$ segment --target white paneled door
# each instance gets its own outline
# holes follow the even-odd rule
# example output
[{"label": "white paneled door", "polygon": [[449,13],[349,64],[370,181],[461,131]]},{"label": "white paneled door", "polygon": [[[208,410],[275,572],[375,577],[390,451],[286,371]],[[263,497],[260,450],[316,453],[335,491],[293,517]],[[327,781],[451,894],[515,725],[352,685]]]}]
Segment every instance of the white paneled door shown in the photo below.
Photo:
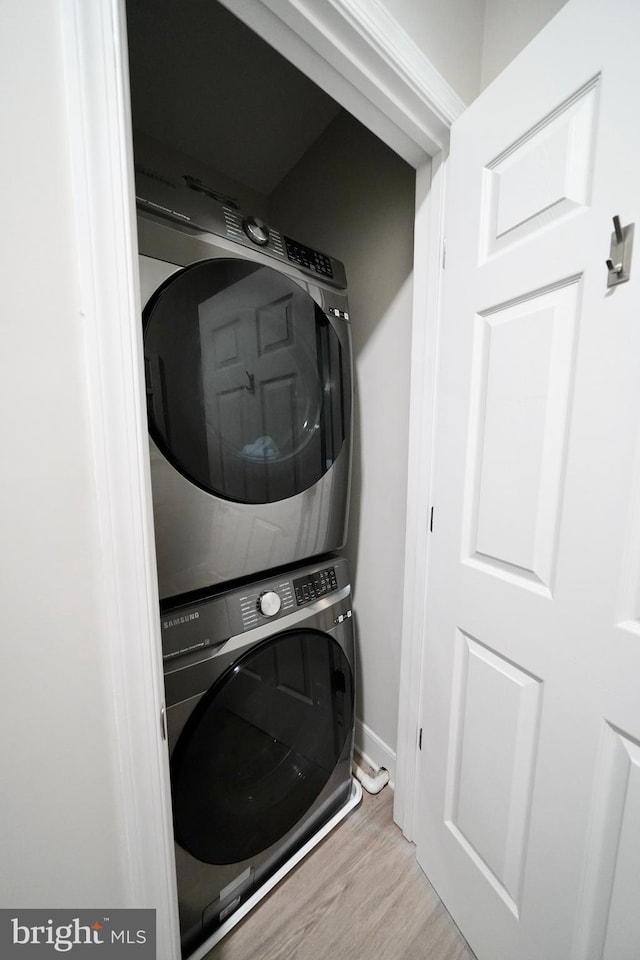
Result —
[{"label": "white paneled door", "polygon": [[625,227],[640,220],[640,3],[571,0],[548,26],[453,126],[447,192],[447,243],[436,437],[433,534],[431,547],[416,838],[419,861],[480,960],[638,960],[640,956],[640,237],[627,283],[607,287],[614,214]]}]

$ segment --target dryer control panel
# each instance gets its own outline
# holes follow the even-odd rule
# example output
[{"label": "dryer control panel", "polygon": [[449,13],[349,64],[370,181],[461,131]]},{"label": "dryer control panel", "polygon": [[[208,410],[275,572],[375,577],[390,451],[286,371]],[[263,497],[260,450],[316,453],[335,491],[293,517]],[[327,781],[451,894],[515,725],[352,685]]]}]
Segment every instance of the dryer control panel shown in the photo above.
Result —
[{"label": "dryer control panel", "polygon": [[139,210],[154,218],[170,222],[174,229],[190,232],[203,231],[212,237],[223,237],[244,248],[261,250],[266,255],[282,262],[291,264],[332,288],[346,289],[346,277],[344,265],[341,261],[283,234],[256,216],[244,214],[236,201],[190,175],[161,174],[139,163],[136,167],[136,200]]}]

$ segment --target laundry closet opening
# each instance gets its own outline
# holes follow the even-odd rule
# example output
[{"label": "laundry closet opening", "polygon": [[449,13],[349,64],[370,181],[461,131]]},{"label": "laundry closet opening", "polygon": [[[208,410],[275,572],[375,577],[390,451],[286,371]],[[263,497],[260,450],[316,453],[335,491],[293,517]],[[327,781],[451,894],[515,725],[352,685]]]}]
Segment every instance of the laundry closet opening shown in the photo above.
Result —
[{"label": "laundry closet opening", "polygon": [[358,662],[356,748],[393,771],[396,753],[408,450],[415,170],[216,0],[126,0],[135,168],[162,177],[190,177],[193,185],[235,200],[244,216],[254,216],[297,240],[344,262],[347,276],[354,363],[354,435],[348,540],[343,552],[349,562],[355,615]]}]

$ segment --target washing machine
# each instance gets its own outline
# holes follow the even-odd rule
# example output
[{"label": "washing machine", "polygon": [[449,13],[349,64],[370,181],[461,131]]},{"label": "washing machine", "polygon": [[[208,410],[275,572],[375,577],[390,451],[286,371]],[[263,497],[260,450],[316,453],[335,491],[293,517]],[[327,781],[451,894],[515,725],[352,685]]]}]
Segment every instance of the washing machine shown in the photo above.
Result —
[{"label": "washing machine", "polygon": [[232,198],[224,197],[188,176],[172,180],[139,171],[136,180],[147,405],[150,441],[152,488],[160,597],[168,599],[342,549],[346,536],[351,451],[352,359],[345,270],[342,263],[283,234],[255,217],[244,215]]},{"label": "washing machine", "polygon": [[354,729],[354,646],[350,588],[346,560],[334,557],[265,579],[252,581],[201,600],[165,609],[161,615],[179,908],[183,956],[188,956],[215,934],[265,888],[273,877],[328,824],[335,824],[353,807],[361,795],[351,776]]}]

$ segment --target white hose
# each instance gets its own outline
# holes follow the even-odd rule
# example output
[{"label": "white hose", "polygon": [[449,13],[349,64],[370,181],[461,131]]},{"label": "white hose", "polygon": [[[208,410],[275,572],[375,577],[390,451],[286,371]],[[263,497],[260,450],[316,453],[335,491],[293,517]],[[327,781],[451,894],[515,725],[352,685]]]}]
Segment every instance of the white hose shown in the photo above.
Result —
[{"label": "white hose", "polygon": [[389,781],[389,773],[385,768],[381,767],[373,777],[368,774],[354,761],[353,764],[353,773],[364,789],[369,793],[374,795],[380,792]]}]

